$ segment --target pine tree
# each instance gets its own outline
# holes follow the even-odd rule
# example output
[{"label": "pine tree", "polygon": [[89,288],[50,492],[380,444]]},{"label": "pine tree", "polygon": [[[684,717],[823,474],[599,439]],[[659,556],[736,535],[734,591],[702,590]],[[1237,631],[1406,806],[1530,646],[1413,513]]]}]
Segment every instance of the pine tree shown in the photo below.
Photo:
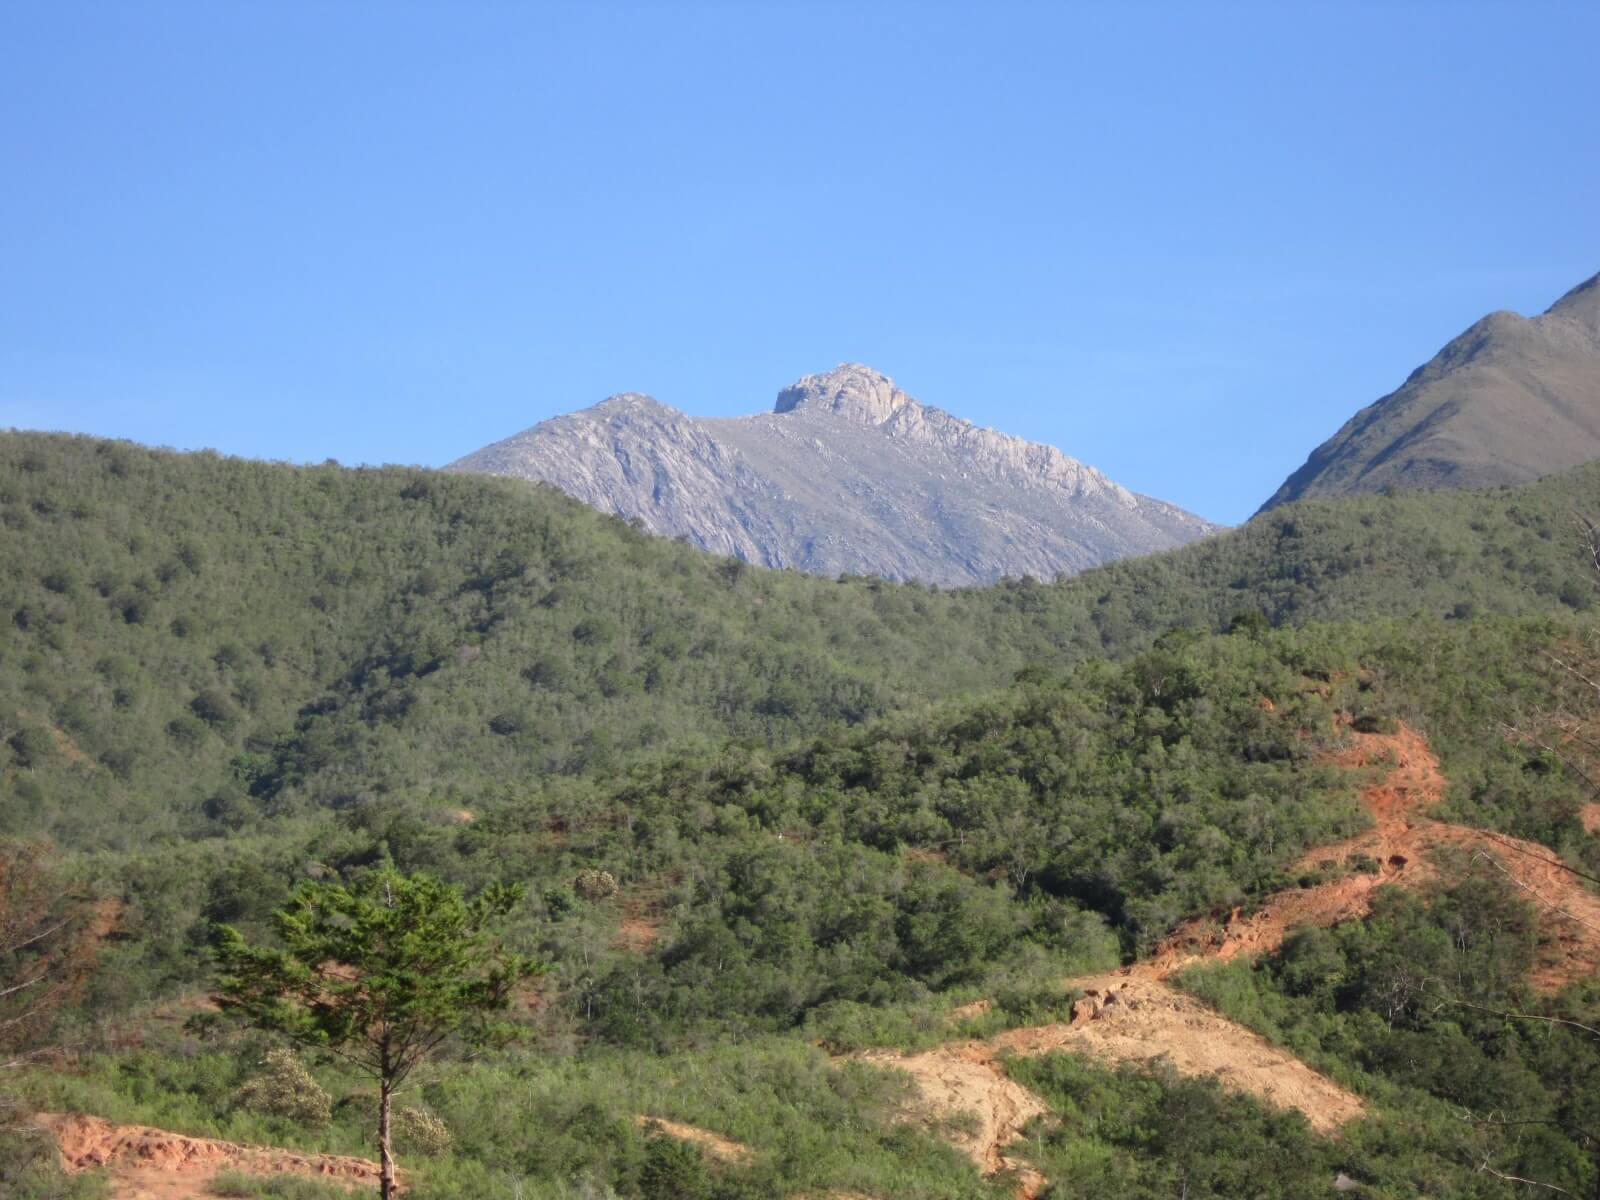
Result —
[{"label": "pine tree", "polygon": [[507,952],[491,928],[523,899],[521,886],[494,884],[469,903],[455,887],[424,873],[409,875],[383,868],[352,884],[308,882],[273,917],[281,948],[251,946],[231,925],[217,927],[217,949],[225,974],[219,984],[219,1004],[257,1025],[337,1056],[375,1078],[379,1085],[378,1140],[381,1197],[390,1200],[396,1189],[391,1138],[391,1101],[419,1063],[451,1036],[476,1045],[502,1042],[516,1031],[503,1017],[516,985],[540,969],[529,958]]}]

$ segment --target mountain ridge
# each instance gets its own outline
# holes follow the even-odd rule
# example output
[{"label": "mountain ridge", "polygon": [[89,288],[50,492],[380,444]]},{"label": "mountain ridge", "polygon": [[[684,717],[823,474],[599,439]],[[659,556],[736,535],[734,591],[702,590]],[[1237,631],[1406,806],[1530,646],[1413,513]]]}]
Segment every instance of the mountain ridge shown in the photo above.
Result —
[{"label": "mountain ridge", "polygon": [[1137,494],[1055,448],[987,428],[915,399],[882,373],[860,364],[842,364],[831,371],[806,376],[781,391],[770,411],[741,417],[697,418],[638,392],[619,393],[588,409],[550,419],[453,462],[446,470],[515,476],[547,482],[600,510],[639,520],[653,533],[685,537],[698,547],[771,567],[793,567],[819,574],[865,574],[958,586],[1027,575],[1049,579],[1119,558],[1182,545],[1219,528],[1166,502]]},{"label": "mountain ridge", "polygon": [[1544,312],[1532,318],[1501,309],[1480,318],[1410,374],[1399,388],[1356,413],[1293,472],[1259,511],[1299,499],[1401,488],[1474,487],[1523,483],[1600,457],[1600,277],[1599,273],[1569,290]]}]

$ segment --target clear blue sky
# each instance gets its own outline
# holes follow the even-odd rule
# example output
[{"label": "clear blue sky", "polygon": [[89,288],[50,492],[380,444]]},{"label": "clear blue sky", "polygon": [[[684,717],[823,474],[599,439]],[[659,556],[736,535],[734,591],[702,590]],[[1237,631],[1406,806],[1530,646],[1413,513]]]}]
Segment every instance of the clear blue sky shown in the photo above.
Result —
[{"label": "clear blue sky", "polygon": [[882,368],[918,397],[985,424],[1055,444],[1131,486],[1227,522],[1244,519],[1313,446],[1487,310],[1539,311],[1600,266],[1600,4],[890,4],[136,3],[9,0],[0,10],[0,426],[67,429],[267,458],[437,464],[552,415],[632,389],[701,415],[757,411],[795,376],[854,359]]}]

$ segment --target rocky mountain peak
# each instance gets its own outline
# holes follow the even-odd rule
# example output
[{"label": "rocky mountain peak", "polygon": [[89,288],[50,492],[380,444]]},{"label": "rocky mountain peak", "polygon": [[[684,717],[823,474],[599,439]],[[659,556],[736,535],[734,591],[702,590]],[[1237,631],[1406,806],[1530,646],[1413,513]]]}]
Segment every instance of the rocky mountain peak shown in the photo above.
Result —
[{"label": "rocky mountain peak", "polygon": [[590,412],[612,416],[621,416],[668,411],[673,411],[648,394],[635,392],[624,392],[615,394],[592,406]]},{"label": "rocky mountain peak", "polygon": [[638,393],[624,393],[575,414],[555,417],[458,460],[452,469],[521,477],[547,482],[604,511],[638,519],[646,529],[757,564],[827,574],[868,574],[960,586],[1026,575],[1047,579],[1117,558],[1173,547],[1209,534],[1216,527],[1167,503],[1134,494],[1055,448],[988,429],[913,399],[883,373],[859,364],[805,377],[781,391],[773,411],[734,417],[693,417]]},{"label": "rocky mountain peak", "polygon": [[780,392],[773,410],[779,414],[798,411],[831,413],[868,425],[882,425],[901,409],[917,406],[916,401],[894,384],[888,376],[863,364],[847,363],[825,373],[805,376]]}]

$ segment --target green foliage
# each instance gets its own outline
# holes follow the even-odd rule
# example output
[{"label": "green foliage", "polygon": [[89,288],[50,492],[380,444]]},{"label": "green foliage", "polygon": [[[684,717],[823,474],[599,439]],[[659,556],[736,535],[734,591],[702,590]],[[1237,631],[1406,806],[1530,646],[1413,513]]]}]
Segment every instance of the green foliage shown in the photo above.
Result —
[{"label": "green foliage", "polygon": [[1282,1200],[1328,1196],[1345,1158],[1333,1144],[1311,1134],[1299,1113],[1271,1111],[1244,1094],[1230,1092],[1213,1079],[1182,1077],[1170,1072],[1151,1073],[1130,1068],[1108,1071],[1064,1053],[1008,1063],[1009,1073],[1044,1098],[1053,1111],[1026,1145],[1031,1157],[1051,1180],[1045,1200],[1096,1194],[1136,1200],[1167,1200],[1171,1197]]},{"label": "green foliage", "polygon": [[245,1110],[267,1116],[277,1116],[306,1125],[323,1125],[332,1117],[332,1099],[294,1054],[286,1047],[275,1047],[267,1051],[260,1071],[248,1078],[235,1094],[234,1103]]},{"label": "green foliage", "polygon": [[1592,983],[1551,999],[1532,994],[1525,981],[1538,941],[1536,914],[1522,894],[1492,868],[1453,866],[1454,882],[1422,896],[1389,888],[1378,893],[1372,919],[1325,930],[1300,930],[1269,960],[1190,970],[1181,981],[1193,993],[1410,1118],[1409,1148],[1401,1152],[1375,1127],[1360,1140],[1370,1145],[1362,1176],[1394,1188],[1425,1170],[1454,1180],[1441,1191],[1462,1196],[1507,1194],[1479,1171],[1480,1164],[1587,1196],[1600,1184],[1600,1096],[1592,1084],[1600,1075],[1600,1039],[1580,1026],[1600,1027],[1600,994]]},{"label": "green foliage", "polygon": [[[855,1191],[886,1200],[1000,1200],[1009,1192],[980,1178],[968,1160],[930,1134],[894,1123],[910,1101],[907,1083],[896,1074],[853,1063],[837,1063],[799,1038],[758,1037],[738,1043],[713,1042],[668,1055],[635,1054],[598,1046],[580,1054],[513,1048],[491,1058],[442,1063],[419,1088],[428,1109],[452,1130],[455,1142],[448,1155],[414,1158],[406,1164],[407,1194],[434,1200],[502,1200],[518,1191],[530,1200],[568,1200],[584,1194],[642,1200],[651,1135],[638,1118],[652,1116],[710,1129],[752,1149],[745,1165],[708,1161],[703,1164],[717,1200]],[[73,1075],[43,1074],[29,1081],[37,1105],[106,1113],[108,1117],[236,1140],[355,1154],[370,1137],[372,1107],[370,1091],[337,1106],[333,1124],[321,1129],[251,1125],[247,1114],[224,1111],[206,1098],[226,1094],[236,1067],[233,1048],[202,1043],[168,1026],[150,1031],[151,1044],[132,1054],[88,1055]],[[323,1074],[320,1081],[336,1093],[343,1086],[336,1075]]]},{"label": "green foliage", "polygon": [[282,1175],[263,1176],[235,1170],[217,1172],[206,1184],[209,1192],[219,1197],[241,1200],[260,1198],[264,1200],[348,1200],[351,1191],[338,1183],[286,1174]]},{"label": "green foliage", "polygon": [[48,833],[68,847],[145,846],[169,837],[217,835],[299,813],[401,803],[430,820],[509,779],[611,773],[665,747],[713,747],[730,735],[771,746],[925,703],[1007,685],[1019,671],[1056,673],[1096,655],[1138,652],[1176,625],[1258,636],[1266,627],[1391,614],[1558,613],[1586,607],[1592,596],[1567,514],[1587,507],[1597,469],[1584,468],[1514,492],[1412,494],[1292,505],[1177,553],[1120,563],[1051,585],[1025,580],[959,591],[743,569],[635,530],[545,489],[509,481],[391,469],[307,468],[160,452],[91,439],[0,433],[0,514],[8,533],[0,594],[0,831]]},{"label": "green foliage", "polygon": [[[350,884],[306,883],[273,917],[282,949],[252,947],[233,926],[217,926],[217,953],[225,973],[219,981],[219,1003],[260,1026],[338,1056],[379,1082],[378,1149],[382,1168],[380,1190],[385,1200],[395,1193],[391,1137],[391,1098],[421,1062],[453,1036],[478,1045],[509,1042],[518,1029],[501,1018],[510,1005],[512,989],[538,969],[531,959],[506,952],[492,936],[491,925],[508,914],[525,896],[521,886],[493,884],[469,904],[457,888],[424,873],[408,875],[383,867]],[[448,1128],[417,1111],[405,1125],[411,1139],[433,1154],[449,1145]]]},{"label": "green foliage", "polygon": [[103,1177],[93,1173],[68,1174],[62,1169],[54,1139],[42,1130],[30,1128],[13,1113],[4,1098],[0,1096],[0,1197],[16,1197],[20,1200],[100,1200],[108,1194]]},{"label": "green foliage", "polygon": [[[202,946],[224,924],[225,994],[264,1023],[346,1054],[386,1025],[491,1041],[527,954],[552,964],[521,1024],[538,1049],[465,1062],[447,1039],[413,1086],[449,1135],[411,1168],[416,1197],[861,1194],[955,1200],[1003,1193],[931,1136],[895,1121],[908,1100],[891,1075],[828,1061],[815,1046],[913,1045],[1066,1015],[1060,980],[1143,952],[1181,918],[1243,906],[1295,880],[1303,851],[1359,829],[1358,776],[1323,764],[1344,728],[1419,727],[1445,760],[1451,818],[1535,839],[1600,873],[1600,839],[1582,830],[1579,783],[1559,762],[1499,737],[1495,726],[1574,699],[1544,653],[1572,642],[1592,595],[1567,514],[1588,509],[1600,468],[1585,468],[1517,492],[1418,494],[1289,505],[1206,543],[1046,585],[1029,579],[958,591],[760,571],[643,535],[543,488],[412,470],[292,468],[68,438],[0,435],[0,518],[8,538],[0,617],[0,831],[48,832],[76,854],[72,871],[118,903],[121,929],[77,1019],[86,1046],[145,1001],[209,984]],[[1511,1196],[1475,1162],[1592,1191],[1583,1139],[1600,1064],[1568,1031],[1495,1017],[1459,1002],[1598,1022],[1590,993],[1544,1002],[1518,989],[1533,937],[1524,911],[1478,881],[1419,901],[1384,896],[1373,922],[1299,934],[1260,971],[1236,964],[1191,981],[1212,1001],[1366,1093],[1377,1112],[1335,1144],[1212,1084],[1051,1059],[1012,1067],[1063,1114],[1026,1145],[1062,1194],[1288,1196],[1327,1192],[1341,1170],[1376,1195]],[[245,1104],[262,1048],[199,1016],[182,1036],[84,1059],[73,1075],[28,1077],[36,1102],[230,1137],[352,1152],[369,1139],[374,1098],[337,1059],[316,1060],[316,1086],[345,1097],[325,1123]],[[645,1113],[706,1126],[752,1146],[749,1165],[717,1164],[636,1125]],[[952,1031],[949,1010],[981,995],[995,1004]],[[1532,1120],[1518,1132],[1461,1118],[1464,1111]],[[502,878],[539,899],[514,912]],[[650,939],[620,937],[623,920],[649,926]]]},{"label": "green foliage", "polygon": [[644,1200],[709,1200],[712,1188],[711,1175],[697,1147],[663,1135],[649,1137],[646,1144],[643,1167],[640,1172],[640,1192]]},{"label": "green foliage", "polygon": [[492,885],[469,904],[457,888],[424,873],[409,875],[381,868],[351,884],[306,883],[273,916],[281,948],[251,946],[233,926],[218,926],[216,951],[224,972],[217,985],[224,1009],[307,1045],[328,1050],[382,1081],[387,1089],[401,1085],[415,1066],[451,1035],[482,1043],[504,1039],[515,1031],[495,1018],[509,1007],[512,988],[538,970],[530,959],[504,951],[493,938],[492,926],[524,898],[520,886]]}]

